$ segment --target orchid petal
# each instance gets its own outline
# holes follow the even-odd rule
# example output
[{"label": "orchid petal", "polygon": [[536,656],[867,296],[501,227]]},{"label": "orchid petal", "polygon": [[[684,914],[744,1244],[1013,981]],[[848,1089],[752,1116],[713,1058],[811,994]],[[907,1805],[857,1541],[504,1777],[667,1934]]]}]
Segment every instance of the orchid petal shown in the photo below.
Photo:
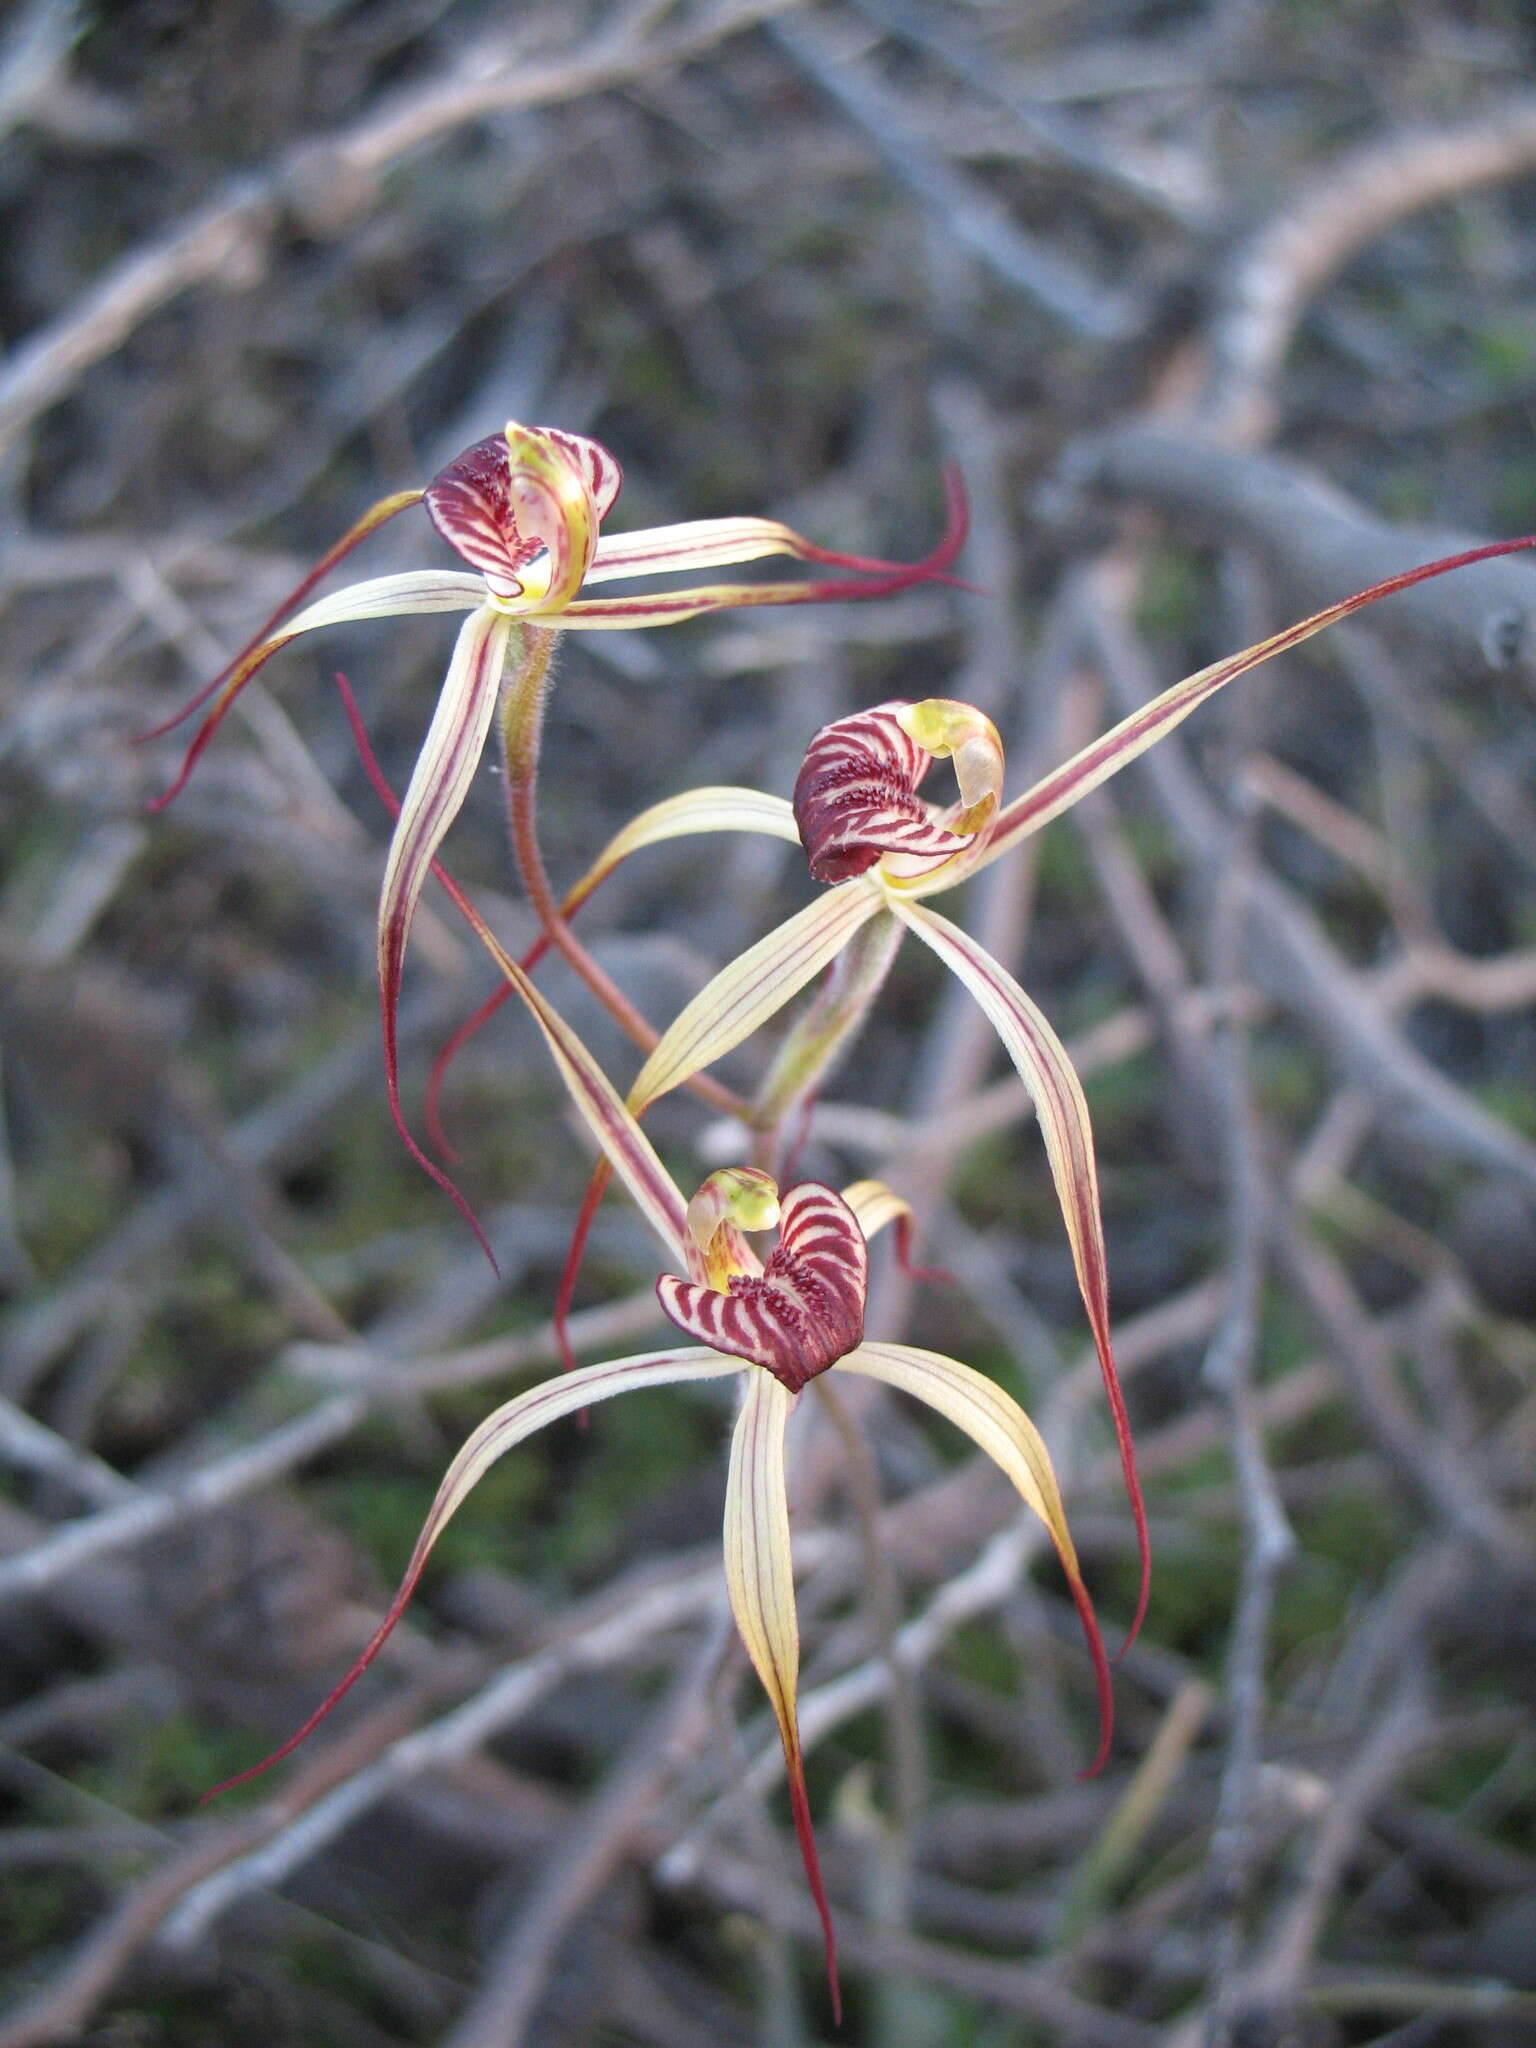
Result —
[{"label": "orchid petal", "polygon": [[1112,1733],[1113,1702],[1109,1668],[1095,1614],[1082,1575],[1049,1452],[1037,1429],[1012,1397],[988,1377],[950,1358],[908,1346],[866,1343],[843,1359],[838,1369],[873,1378],[925,1403],[959,1427],[1004,1471],[1029,1509],[1042,1521],[1057,1552],[1083,1626],[1094,1667],[1100,1714],[1100,1742],[1088,1776],[1099,1770],[1106,1760]]},{"label": "orchid petal", "polygon": [[173,717],[137,736],[142,740],[155,739],[181,723],[217,692],[236,668],[265,644],[278,626],[334,566],[389,519],[420,502],[423,494],[419,489],[410,489],[379,500],[320,558],[218,675],[201,688]]},{"label": "orchid petal", "polygon": [[[798,837],[789,805],[782,799],[748,788],[723,787],[694,790],[666,800],[642,812],[611,840],[598,859],[561,900],[560,917],[569,921],[623,860],[641,849],[677,837],[720,831],[755,831],[796,843]],[[427,1084],[426,1121],[432,1140],[445,1157],[456,1157],[443,1129],[439,1104],[444,1076],[463,1045],[500,1009],[513,992],[510,982],[499,986],[456,1031],[437,1057]],[[554,942],[544,931],[520,962],[525,972],[531,973]]]},{"label": "orchid petal", "polygon": [[799,1644],[784,1463],[785,1427],[797,1399],[766,1371],[748,1373],[746,1395],[733,1436],[725,1515],[725,1572],[730,1603],[740,1636],[772,1706],[783,1747],[792,1811],[807,1877],[822,1925],[834,2014],[841,2020],[835,1936],[816,1849],[805,1782],[796,1711]]},{"label": "orchid petal", "polygon": [[461,630],[431,724],[398,814],[386,865],[378,915],[378,964],[387,1092],[394,1123],[419,1163],[454,1197],[490,1255],[483,1235],[446,1177],[415,1144],[405,1123],[399,1099],[397,1017],[405,951],[416,906],[442,840],[462,804],[477,769],[496,704],[512,622],[487,608],[472,615]]},{"label": "orchid petal", "polygon": [[577,601],[562,610],[558,622],[561,629],[627,629],[677,624],[720,610],[874,599],[896,593],[922,581],[935,579],[940,572],[923,562],[880,577],[794,583],[724,584],[679,591]]},{"label": "orchid petal", "polygon": [[1420,582],[1481,561],[1536,547],[1536,535],[1495,543],[1436,560],[1387,579],[1350,596],[1185,679],[1136,710],[1006,807],[996,821],[980,866],[987,863],[1045,825],[1154,745],[1227,683],[1373,603]]},{"label": "orchid petal", "polygon": [[687,1208],[679,1189],[628,1108],[618,1096],[587,1049],[515,964],[503,954],[498,962],[513,983],[542,1030],[571,1098],[605,1155],[596,1172],[602,1176],[592,1201],[593,1212],[607,1184],[606,1166],[615,1169],[671,1256],[684,1263],[688,1259]]},{"label": "orchid petal", "polygon": [[[603,1149],[602,1181],[591,1201],[594,1208],[606,1183],[609,1159],[617,1161],[630,1189],[670,1253],[682,1260],[686,1255],[686,1204],[658,1156],[582,1042],[529,980],[525,969],[512,960],[450,873],[434,859],[431,871],[505,976],[508,991],[518,993],[538,1023],[576,1105]],[[345,677],[338,675],[337,682],[364,768],[382,802],[398,817],[401,809],[378,765]],[[397,1123],[411,1152],[465,1210],[461,1197],[432,1161],[425,1159],[399,1117],[397,1092],[393,1097]],[[562,1310],[557,1307],[556,1322],[559,1329]]]},{"label": "orchid petal", "polygon": [[365,581],[320,600],[291,619],[274,634],[251,644],[229,669],[208,686],[175,719],[141,736],[147,740],[166,730],[212,695],[215,700],[192,739],[173,784],[149,806],[154,812],[163,809],[178,795],[237,697],[269,659],[297,636],[332,625],[417,613],[472,611],[485,603],[484,580],[458,572],[416,571]]},{"label": "orchid petal", "polygon": [[726,831],[757,832],[793,843],[799,842],[791,806],[784,799],[748,788],[723,786],[694,789],[651,806],[629,822],[609,843],[581,879],[568,891],[561,904],[561,916],[568,919],[622,861],[643,848],[684,836]]},{"label": "orchid petal", "polygon": [[889,560],[845,554],[821,548],[775,520],[750,517],[728,517],[685,522],[619,535],[604,535],[599,541],[586,581],[590,584],[625,576],[690,571],[778,556],[874,574],[900,572],[906,566]]},{"label": "orchid petal", "polygon": [[912,1207],[881,1181],[866,1178],[841,1190],[843,1200],[853,1212],[867,1241],[872,1240],[881,1229],[892,1223],[910,1222],[913,1214]]},{"label": "orchid petal", "polygon": [[866,1179],[842,1189],[842,1198],[854,1213],[868,1242],[890,1223],[895,1228],[895,1254],[898,1266],[907,1277],[915,1281],[933,1281],[953,1284],[954,1276],[944,1268],[916,1264],[911,1257],[915,1228],[915,1213],[911,1205],[878,1180]]},{"label": "orchid petal", "polygon": [[754,1106],[759,1128],[771,1128],[782,1123],[797,1098],[808,1112],[811,1097],[859,1031],[899,949],[904,934],[900,923],[883,911],[854,933],[834,960],[824,982],[784,1036],[759,1087]]},{"label": "orchid petal", "polygon": [[[802,602],[877,595],[915,581],[940,578],[961,549],[968,529],[968,507],[957,470],[945,475],[947,527],[935,551],[915,565],[840,553],[817,546],[780,522],[747,516],[687,522],[599,539],[587,578],[589,585],[622,576],[682,572],[781,555],[816,564],[846,569],[877,580],[879,589],[864,589],[857,583],[778,586],[735,586],[748,594],[725,602]],[[693,604],[693,599],[714,599],[716,592],[679,592],[651,601],[664,605],[671,601],[690,605],[679,617],[693,617],[699,609],[716,609],[715,603]],[[589,615],[607,607],[583,605],[574,608],[588,613],[592,624],[617,624],[623,621]],[[763,596],[764,589],[780,594]]]},{"label": "orchid petal", "polygon": [[722,969],[673,1021],[646,1061],[629,1094],[628,1104],[637,1113],[739,1044],[803,988],[884,905],[879,890],[855,881],[822,895]]},{"label": "orchid petal", "polygon": [[218,1785],[204,1797],[210,1799],[266,1771],[294,1751],[352,1687],[377,1656],[401,1618],[435,1544],[455,1512],[486,1471],[505,1454],[539,1430],[569,1414],[616,1395],[661,1385],[715,1379],[741,1370],[741,1360],[691,1348],[644,1354],[588,1366],[523,1392],[494,1411],[478,1425],[453,1459],[432,1503],[398,1589],[382,1622],[350,1669],[290,1739],[257,1764]]},{"label": "orchid petal", "polygon": [[670,1254],[683,1263],[687,1257],[686,1203],[673,1180],[631,1113],[580,1039],[536,988],[520,965],[506,952],[467,897],[440,864],[433,863],[437,878],[538,1024],[573,1101],[605,1155],[597,1170],[602,1180],[591,1200],[593,1209],[606,1185],[608,1165],[615,1167]]},{"label": "orchid petal", "polygon": [[1065,1221],[1079,1283],[1110,1405],[1140,1556],[1140,1589],[1126,1647],[1134,1640],[1144,1615],[1150,1584],[1150,1554],[1145,1509],[1135,1464],[1130,1426],[1114,1360],[1109,1319],[1107,1273],[1092,1131],[1082,1087],[1062,1044],[1047,1020],[1009,973],[967,934],[934,912],[892,897],[892,909],[967,985],[996,1030],[1033,1100]]},{"label": "orchid petal", "polygon": [[460,571],[414,570],[362,581],[316,601],[282,627],[277,638],[282,640],[323,627],[359,621],[408,615],[472,610],[486,601],[484,578]]}]

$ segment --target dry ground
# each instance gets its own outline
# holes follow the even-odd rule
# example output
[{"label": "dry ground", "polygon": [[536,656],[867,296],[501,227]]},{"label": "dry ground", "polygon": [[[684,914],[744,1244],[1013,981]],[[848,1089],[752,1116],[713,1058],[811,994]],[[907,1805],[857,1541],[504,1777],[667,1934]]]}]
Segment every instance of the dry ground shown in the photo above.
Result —
[{"label": "dry ground", "polygon": [[[962,467],[975,511],[963,593],[589,639],[565,651],[551,716],[543,815],[551,868],[570,878],[630,810],[698,780],[786,789],[815,726],[879,695],[948,693],[985,704],[1005,732],[1013,787],[1154,687],[1454,535],[1536,529],[1536,37],[1518,0],[826,1],[123,0],[14,0],[0,28],[0,1029],[0,1948],[3,2045],[803,2044],[831,2031],[766,1721],[720,1614],[721,1408],[681,1397],[616,1404],[510,1460],[464,1514],[391,1656],[284,1775],[202,1813],[196,1795],[286,1731],[366,1635],[454,1442],[552,1356],[545,1319],[584,1164],[531,1031],[508,1012],[459,1064],[447,1108],[504,1282],[390,1136],[376,1048],[371,921],[384,834],[328,680],[343,662],[392,774],[407,771],[446,653],[442,620],[353,629],[284,656],[168,814],[146,815],[178,749],[132,741],[216,669],[316,552],[382,492],[416,482],[509,415],[596,432],[626,465],[623,524],[764,511],[845,549],[911,555],[932,540],[944,461]],[[1157,1577],[1146,1633],[1119,1670],[1116,1750],[1090,1782],[1091,1686],[1061,1587],[991,1481],[911,1413],[868,1408],[866,1468],[814,1417],[798,1448],[805,1731],[847,1970],[847,2040],[892,2048],[1277,2048],[1280,2042],[1478,2048],[1536,2040],[1536,1753],[1530,1464],[1536,1437],[1536,568],[1515,560],[1262,670],[971,895],[962,915],[1015,965],[1079,1055],[1099,1131],[1117,1328],[1151,1501]],[[1039,1139],[983,1025],[908,961],[808,1133],[810,1171],[885,1174],[916,1202],[944,1287],[880,1276],[879,1321],[995,1370],[1047,1427],[1108,1627],[1130,1610],[1131,1532]],[[599,957],[656,1018],[807,891],[798,863],[748,839],[638,859],[590,914]],[[441,901],[424,918],[406,990],[407,1098],[489,976]],[[586,1278],[584,1354],[639,1348],[655,1325],[645,1236],[611,1204]],[[526,937],[489,771],[452,837],[452,860],[512,941]],[[684,1101],[655,1122],[682,1175],[711,1157],[711,1115]],[[445,556],[420,521],[371,542],[368,571]],[[556,974],[548,986],[617,1071],[631,1057]],[[892,1581],[870,1580],[861,1513]]]}]

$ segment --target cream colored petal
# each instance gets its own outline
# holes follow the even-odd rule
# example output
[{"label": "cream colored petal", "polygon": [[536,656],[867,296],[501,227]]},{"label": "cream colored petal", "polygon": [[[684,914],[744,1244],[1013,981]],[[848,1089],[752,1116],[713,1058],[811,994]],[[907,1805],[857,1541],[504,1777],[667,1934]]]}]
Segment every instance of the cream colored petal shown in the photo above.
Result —
[{"label": "cream colored petal", "polygon": [[561,905],[562,916],[569,917],[622,861],[641,849],[680,837],[717,832],[756,832],[798,844],[799,836],[788,801],[750,788],[709,787],[692,790],[660,802],[639,814],[611,840],[593,864],[567,894]]},{"label": "cream colored petal", "polygon": [[966,933],[930,909],[892,898],[894,912],[943,960],[974,995],[991,1022],[1034,1101],[1111,1410],[1141,1558],[1140,1593],[1128,1640],[1133,1640],[1144,1615],[1150,1580],[1150,1558],[1145,1509],[1136,1468],[1129,1424],[1113,1354],[1109,1315],[1107,1270],[1093,1138],[1086,1100],[1065,1048],[1043,1014],[1006,970]]},{"label": "cream colored petal", "polygon": [[1102,1767],[1112,1734],[1112,1698],[1107,1657],[1082,1575],[1054,1470],[1043,1439],[1021,1407],[991,1379],[951,1358],[909,1346],[864,1342],[833,1369],[872,1378],[925,1403],[961,1429],[1006,1474],[1024,1502],[1045,1526],[1064,1570],[1083,1625],[1095,1669],[1100,1709],[1100,1744],[1092,1770]]},{"label": "cream colored petal", "polygon": [[359,582],[316,601],[283,625],[272,639],[279,644],[306,632],[346,623],[417,614],[473,610],[487,602],[484,578],[467,572],[419,570]]},{"label": "cream colored petal", "polygon": [[520,1394],[496,1410],[477,1427],[452,1461],[435,1497],[396,1594],[377,1630],[346,1674],[296,1732],[261,1762],[214,1789],[217,1794],[259,1775],[294,1751],[345,1695],[382,1650],[410,1600],[436,1541],[478,1480],[500,1458],[537,1431],[571,1413],[622,1393],[663,1385],[720,1378],[744,1369],[740,1360],[692,1347],[640,1355],[577,1369]]},{"label": "cream colored petal", "polygon": [[1227,683],[1386,596],[1459,568],[1536,546],[1536,536],[1496,543],[1423,564],[1354,594],[1186,678],[1136,710],[1010,804],[998,815],[981,866],[1045,825],[1159,741]]},{"label": "cream colored petal", "polygon": [[628,1105],[638,1115],[654,1101],[724,1055],[767,1021],[809,982],[884,905],[880,888],[860,879],[829,890],[729,964],[679,1014],[647,1059],[629,1094]]},{"label": "cream colored petal", "polygon": [[724,1527],[726,1580],[732,1610],[741,1638],[773,1708],[783,1747],[793,1814],[807,1878],[821,1919],[834,2006],[839,2004],[835,1937],[814,1841],[796,1715],[799,1645],[784,1459],[785,1429],[797,1399],[764,1369],[748,1368],[745,1397],[733,1437]]}]

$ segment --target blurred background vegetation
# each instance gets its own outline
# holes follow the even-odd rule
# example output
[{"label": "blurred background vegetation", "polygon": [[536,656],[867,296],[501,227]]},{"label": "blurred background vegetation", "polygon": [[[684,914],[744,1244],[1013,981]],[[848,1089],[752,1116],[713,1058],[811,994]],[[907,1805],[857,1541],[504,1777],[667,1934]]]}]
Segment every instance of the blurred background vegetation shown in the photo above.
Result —
[{"label": "blurred background vegetation", "polygon": [[[344,665],[391,776],[406,777],[447,656],[442,620],[351,628],[275,662],[169,813],[147,816],[179,747],[134,741],[207,678],[363,507],[516,416],[597,434],[626,467],[616,526],[764,512],[836,548],[912,557],[933,543],[948,460],[972,493],[971,597],[952,592],[567,642],[551,708],[542,815],[551,870],[572,879],[625,816],[697,781],[787,789],[817,725],[880,696],[958,695],[992,712],[1018,788],[1130,703],[1291,616],[1449,544],[1536,528],[1536,31],[1517,0],[1038,0],[526,0],[12,0],[0,34],[0,1701],[0,2044],[797,2044],[831,2038],[818,1952],[761,1710],[723,1620],[718,1551],[726,1409],[681,1393],[612,1405],[509,1459],[461,1513],[390,1656],[285,1775],[198,1813],[198,1794],[284,1735],[366,1639],[453,1446],[488,1407],[554,1363],[546,1318],[586,1160],[533,1034],[510,1010],[457,1063],[445,1110],[503,1279],[392,1137],[378,1064],[372,924],[386,825],[358,769],[329,675]],[[812,1788],[845,1955],[846,2040],[891,2048],[1496,2047],[1536,2039],[1536,1755],[1530,1474],[1536,1435],[1536,571],[1516,558],[1264,669],[971,895],[960,913],[1020,973],[1081,1060],[1098,1131],[1117,1327],[1151,1500],[1157,1580],[1145,1635],[1119,1668],[1116,1751],[1091,1782],[1092,1687],[1061,1585],[952,1437],[890,1403],[862,1410],[868,1463],[814,1418],[795,1450]],[[984,1027],[909,956],[807,1132],[806,1172],[885,1175],[916,1202],[942,1287],[881,1270],[871,1323],[994,1370],[1046,1425],[1110,1635],[1131,1612],[1135,1553],[1063,1235],[1035,1131]],[[598,956],[658,1021],[808,890],[787,850],[745,839],[646,853],[588,913]],[[404,1013],[407,1099],[490,979],[439,899],[420,918]],[[603,1212],[584,1288],[583,1355],[641,1349],[656,1325],[647,1234],[617,1202]],[[451,836],[451,862],[511,943],[527,938],[489,768]],[[655,1131],[684,1184],[731,1149],[707,1111],[671,1100]],[[359,574],[449,558],[417,515],[373,539]],[[633,1056],[555,971],[552,995],[622,1079]]]}]

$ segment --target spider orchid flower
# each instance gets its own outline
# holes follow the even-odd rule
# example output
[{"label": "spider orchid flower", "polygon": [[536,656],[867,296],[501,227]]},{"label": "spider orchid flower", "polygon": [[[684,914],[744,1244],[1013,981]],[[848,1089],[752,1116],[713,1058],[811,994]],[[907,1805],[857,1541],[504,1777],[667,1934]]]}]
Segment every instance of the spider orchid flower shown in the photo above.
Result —
[{"label": "spider orchid flower", "polygon": [[[921,1401],[957,1426],[1000,1467],[1050,1535],[1084,1628],[1095,1671],[1101,1737],[1091,1771],[1103,1765],[1111,1737],[1112,1699],[1108,1665],[1047,1448],[1023,1410],[987,1376],[939,1353],[866,1340],[867,1236],[906,1216],[906,1206],[879,1182],[863,1181],[839,1193],[810,1181],[780,1191],[768,1174],[748,1167],[717,1170],[686,1203],[653,1147],[584,1046],[449,883],[450,889],[536,1020],[574,1103],[680,1271],[657,1280],[658,1300],[667,1318],[698,1343],[577,1368],[518,1395],[487,1416],[458,1451],[436,1495],[394,1600],[357,1661],[308,1721],[272,1756],[227,1784],[239,1784],[292,1752],[375,1659],[411,1598],[431,1551],[458,1507],[494,1463],[543,1427],[621,1393],[740,1375],[744,1387],[731,1445],[723,1528],[728,1599],[745,1649],[772,1706],[782,1744],[793,1818],[809,1885],[822,1923],[833,2009],[841,2017],[835,1938],[811,1821],[797,1717],[799,1645],[786,1480],[786,1428],[806,1386],[830,1370],[874,1380]],[[773,1228],[778,1239],[764,1261],[748,1243],[748,1235]]]},{"label": "spider orchid flower", "polygon": [[[504,686],[521,688],[520,730],[508,742],[531,765],[554,631],[671,625],[721,609],[877,598],[927,579],[942,578],[965,536],[964,500],[951,477],[947,534],[929,557],[907,565],[824,550],[776,521],[750,517],[710,519],[609,536],[600,530],[621,489],[621,466],[606,448],[586,436],[511,422],[449,463],[427,486],[381,499],[324,555],[230,665],[149,739],[204,711],[175,779],[153,808],[163,808],[179,793],[238,695],[274,654],[301,635],[345,623],[437,612],[467,613],[401,808],[387,858],[378,916],[378,960],[388,1090],[394,1119],[411,1153],[479,1227],[447,1177],[420,1150],[405,1125],[399,1102],[396,1018],[404,958],[414,913],[432,861],[472,784]],[[466,565],[464,570],[424,569],[356,583],[294,612],[324,576],[383,524],[418,503]],[[839,579],[765,584],[721,582],[657,593],[591,596],[584,594],[614,579],[709,569],[778,555],[854,573]],[[530,815],[518,849],[525,869],[536,860]]]},{"label": "spider orchid flower", "polygon": [[[802,843],[814,878],[833,886],[720,971],[674,1020],[644,1064],[626,1100],[634,1116],[736,1047],[830,966],[832,974],[779,1053],[756,1104],[769,1126],[818,1082],[856,1029],[888,970],[904,930],[915,934],[956,974],[984,1010],[1034,1102],[1111,1411],[1140,1557],[1140,1589],[1125,1648],[1141,1629],[1150,1585],[1150,1554],[1145,1509],[1111,1340],[1106,1260],[1092,1131],[1082,1087],[1057,1034],[1013,976],[962,929],[929,907],[925,899],[952,888],[1050,822],[1165,736],[1226,683],[1383,597],[1463,565],[1536,545],[1530,536],[1438,560],[1375,585],[1185,679],[1137,710],[1012,802],[1002,803],[1003,753],[997,731],[979,710],[951,700],[887,703],[828,725],[813,738],[790,803],[755,791],[714,787],[674,797],[636,818],[613,841],[567,899],[573,908],[623,859],[648,844],[690,832],[747,829]],[[935,759],[952,760],[959,794],[948,806],[924,802],[918,790]],[[568,1308],[585,1231],[578,1224],[556,1314]],[[582,1212],[584,1225],[601,1197],[607,1170],[600,1165]]]}]

